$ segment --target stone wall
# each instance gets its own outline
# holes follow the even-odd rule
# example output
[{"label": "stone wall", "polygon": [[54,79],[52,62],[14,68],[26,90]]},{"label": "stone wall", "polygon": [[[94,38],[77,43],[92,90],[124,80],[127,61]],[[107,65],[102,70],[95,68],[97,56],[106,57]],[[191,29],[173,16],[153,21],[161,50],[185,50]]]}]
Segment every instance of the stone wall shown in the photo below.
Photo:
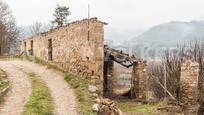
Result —
[{"label": "stone wall", "polygon": [[55,65],[64,70],[71,73],[76,75],[81,76],[87,79],[93,84],[98,86],[101,91],[102,89],[103,85],[103,75],[104,41],[104,29],[103,27],[105,23],[100,21],[95,18],[86,19],[79,21],[73,22],[68,25],[64,27],[58,28],[31,38],[27,39],[23,41],[21,47],[21,51],[25,51],[28,54],[33,54],[33,56],[37,57],[51,64]]},{"label": "stone wall", "polygon": [[135,98],[145,100],[147,99],[148,90],[147,85],[147,79],[146,68],[145,70],[146,66],[146,62],[142,61],[138,61],[140,62],[135,62],[133,66],[132,76],[133,78],[133,86],[132,97]]},{"label": "stone wall", "polygon": [[199,68],[199,64],[196,62],[188,61],[184,63],[183,63],[181,67],[181,71],[180,86],[181,90],[180,95],[181,103],[187,105],[196,105],[197,103],[198,87],[198,82]]}]

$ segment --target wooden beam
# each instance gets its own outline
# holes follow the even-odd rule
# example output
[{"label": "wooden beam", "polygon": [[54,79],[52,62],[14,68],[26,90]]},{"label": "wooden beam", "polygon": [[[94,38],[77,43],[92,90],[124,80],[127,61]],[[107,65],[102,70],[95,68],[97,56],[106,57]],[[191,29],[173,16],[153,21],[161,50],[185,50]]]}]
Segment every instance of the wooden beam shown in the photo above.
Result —
[{"label": "wooden beam", "polygon": [[123,66],[128,68],[132,66],[133,66],[134,61],[135,62],[138,62],[142,60],[140,59],[138,59],[133,56],[128,56],[130,55],[120,50],[118,50],[108,47],[110,46],[105,45],[104,47],[105,61],[112,60],[113,60]]}]

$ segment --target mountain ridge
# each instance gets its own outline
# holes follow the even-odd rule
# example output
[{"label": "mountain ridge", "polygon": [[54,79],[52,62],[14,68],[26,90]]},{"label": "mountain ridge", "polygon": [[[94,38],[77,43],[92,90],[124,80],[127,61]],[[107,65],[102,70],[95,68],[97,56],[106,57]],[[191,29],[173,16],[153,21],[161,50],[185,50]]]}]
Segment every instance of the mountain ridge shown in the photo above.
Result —
[{"label": "mountain ridge", "polygon": [[204,20],[200,21],[195,21],[187,22],[177,21],[173,21],[154,26],[149,29],[142,34],[138,36],[131,39],[127,45],[135,49],[135,53],[138,54],[138,53],[142,56],[148,55],[149,52],[160,52],[166,48],[173,49],[180,43],[180,44],[187,43],[191,41],[203,40],[204,38]]}]

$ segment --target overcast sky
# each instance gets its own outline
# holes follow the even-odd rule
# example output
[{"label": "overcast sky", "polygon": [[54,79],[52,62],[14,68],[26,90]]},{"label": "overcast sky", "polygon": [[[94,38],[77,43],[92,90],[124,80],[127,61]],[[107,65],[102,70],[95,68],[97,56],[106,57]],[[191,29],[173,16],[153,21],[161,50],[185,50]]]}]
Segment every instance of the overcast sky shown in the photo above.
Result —
[{"label": "overcast sky", "polygon": [[171,21],[185,21],[200,20],[204,20],[204,0],[2,0],[9,5],[13,12],[19,26],[24,26],[29,25],[36,21],[47,23],[53,18],[52,15],[57,4],[70,6],[71,15],[70,18],[72,21],[80,19],[83,19],[87,17],[87,7],[89,3],[91,7],[91,17],[97,17],[101,20],[110,24],[105,27],[105,35],[106,39],[128,39],[134,37],[143,32],[152,26]]}]

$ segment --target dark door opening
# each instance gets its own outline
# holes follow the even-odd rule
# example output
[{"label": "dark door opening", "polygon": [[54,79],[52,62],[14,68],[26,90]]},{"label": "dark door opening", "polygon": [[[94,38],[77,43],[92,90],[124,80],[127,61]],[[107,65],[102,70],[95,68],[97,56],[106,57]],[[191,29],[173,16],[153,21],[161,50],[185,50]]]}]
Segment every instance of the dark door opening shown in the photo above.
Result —
[{"label": "dark door opening", "polygon": [[103,75],[104,82],[103,83],[103,95],[104,97],[108,97],[108,62],[106,61],[104,61],[104,65],[103,72],[104,70]]},{"label": "dark door opening", "polygon": [[53,52],[52,43],[52,39],[49,39],[48,42],[48,60],[50,61],[54,60],[53,59],[52,50]]},{"label": "dark door opening", "polygon": [[34,55],[33,52],[33,40],[31,40],[31,44],[30,55],[33,56]]},{"label": "dark door opening", "polygon": [[24,42],[24,50],[26,53],[26,42]]}]

